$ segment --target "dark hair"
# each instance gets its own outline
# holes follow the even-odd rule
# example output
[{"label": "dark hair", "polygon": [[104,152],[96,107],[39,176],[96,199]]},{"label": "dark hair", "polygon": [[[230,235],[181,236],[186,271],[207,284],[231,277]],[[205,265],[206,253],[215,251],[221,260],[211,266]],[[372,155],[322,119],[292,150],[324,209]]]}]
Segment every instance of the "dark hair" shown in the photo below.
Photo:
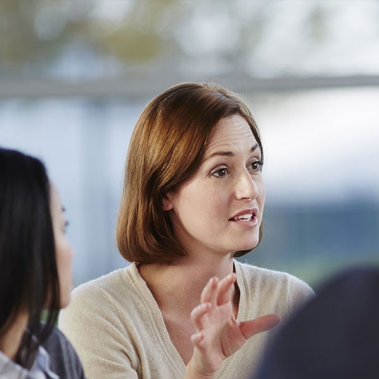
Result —
[{"label": "dark hair", "polygon": [[[258,128],[247,106],[236,94],[220,86],[211,84],[183,83],[170,88],[159,95],[147,105],[136,124],[129,147],[125,170],[124,186],[117,224],[117,241],[120,252],[127,260],[142,263],[172,263],[176,258],[186,255],[183,247],[175,237],[167,212],[163,211],[163,197],[186,181],[199,167],[203,158],[207,142],[214,128],[220,119],[234,115],[241,115],[249,125],[263,155],[263,150]],[[249,250],[236,252],[234,256],[245,255]]]},{"label": "dark hair", "polygon": [[358,267],[343,272],[331,278],[317,291],[318,295],[308,303],[283,326],[276,337],[272,340],[269,348],[265,355],[256,379],[264,379],[268,378],[279,379],[354,379],[358,378],[371,379],[379,379],[379,363],[378,359],[379,343],[379,268],[369,267]]},{"label": "dark hair", "polygon": [[[50,206],[50,183],[43,163],[35,158],[14,150],[0,148],[0,302],[0,338],[9,330],[20,311],[25,309],[28,314],[28,324],[16,356],[16,362],[26,368],[30,368],[34,361],[39,345],[48,337],[56,321],[60,303],[59,282],[56,262],[54,238]],[[46,323],[40,324],[42,312],[47,307]]]}]

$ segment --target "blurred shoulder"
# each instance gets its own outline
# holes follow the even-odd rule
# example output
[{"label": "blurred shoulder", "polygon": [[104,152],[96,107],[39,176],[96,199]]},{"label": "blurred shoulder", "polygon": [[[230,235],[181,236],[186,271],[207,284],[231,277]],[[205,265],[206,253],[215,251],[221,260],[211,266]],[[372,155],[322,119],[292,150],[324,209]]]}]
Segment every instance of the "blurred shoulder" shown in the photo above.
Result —
[{"label": "blurred shoulder", "polygon": [[48,353],[50,357],[50,363],[52,371],[63,378],[67,377],[75,379],[76,378],[84,378],[84,371],[79,358],[73,346],[63,333],[55,326],[50,335],[42,345],[43,347]]},{"label": "blurred shoulder", "polygon": [[73,346],[71,344],[65,335],[56,327],[54,327],[48,338],[46,340],[42,345],[49,353],[50,355],[57,352],[61,353],[62,351],[66,351],[75,353]]}]

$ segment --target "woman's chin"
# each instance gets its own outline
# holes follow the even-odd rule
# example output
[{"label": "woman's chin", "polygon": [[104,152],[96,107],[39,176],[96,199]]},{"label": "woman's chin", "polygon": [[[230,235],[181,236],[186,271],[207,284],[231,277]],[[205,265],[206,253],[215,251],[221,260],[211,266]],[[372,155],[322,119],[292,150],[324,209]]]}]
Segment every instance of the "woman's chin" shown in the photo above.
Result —
[{"label": "woman's chin", "polygon": [[258,246],[259,242],[259,238],[258,238],[249,241],[245,243],[239,245],[237,251],[245,251],[247,252],[252,250]]}]

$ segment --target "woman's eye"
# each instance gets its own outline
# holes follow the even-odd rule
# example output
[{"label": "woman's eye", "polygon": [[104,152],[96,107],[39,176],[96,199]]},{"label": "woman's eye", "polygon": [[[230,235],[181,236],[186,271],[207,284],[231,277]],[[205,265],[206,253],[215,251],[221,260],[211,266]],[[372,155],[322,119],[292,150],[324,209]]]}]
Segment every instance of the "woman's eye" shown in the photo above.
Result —
[{"label": "woman's eye", "polygon": [[255,161],[251,164],[251,167],[253,171],[257,171],[261,172],[263,167],[263,162],[259,160]]},{"label": "woman's eye", "polygon": [[223,177],[227,175],[228,173],[228,169],[226,168],[221,168],[216,170],[211,173],[213,175],[211,176],[219,177]]}]

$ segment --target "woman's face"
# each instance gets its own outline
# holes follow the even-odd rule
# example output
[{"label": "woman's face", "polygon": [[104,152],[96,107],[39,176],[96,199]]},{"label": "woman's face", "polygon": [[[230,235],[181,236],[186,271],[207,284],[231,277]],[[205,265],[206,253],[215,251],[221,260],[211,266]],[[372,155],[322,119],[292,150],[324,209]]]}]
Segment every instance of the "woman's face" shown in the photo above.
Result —
[{"label": "woman's face", "polygon": [[188,254],[203,254],[204,252],[227,253],[255,248],[259,241],[259,229],[262,219],[265,197],[265,190],[262,178],[262,158],[260,148],[248,124],[242,116],[234,115],[229,117],[221,119],[215,127],[207,145],[204,158],[200,166],[192,177],[184,183],[175,192],[169,192],[164,200],[164,210],[169,211],[174,233],[184,247]]},{"label": "woman's face", "polygon": [[66,307],[69,303],[73,283],[72,276],[72,261],[73,251],[66,237],[66,230],[67,222],[65,218],[64,209],[62,206],[58,191],[54,184],[51,184],[51,210],[54,234],[57,266],[59,279],[61,308]]}]

